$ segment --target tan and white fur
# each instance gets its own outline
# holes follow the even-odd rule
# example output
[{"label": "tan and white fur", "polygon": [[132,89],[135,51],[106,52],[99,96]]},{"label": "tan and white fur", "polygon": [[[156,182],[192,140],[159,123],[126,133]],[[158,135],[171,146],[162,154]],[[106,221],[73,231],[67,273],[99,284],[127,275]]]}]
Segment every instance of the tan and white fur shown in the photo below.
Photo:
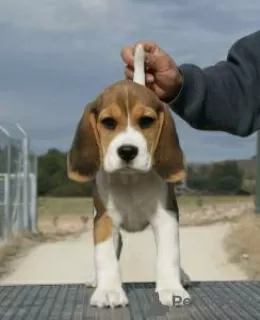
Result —
[{"label": "tan and white fur", "polygon": [[[144,52],[142,46],[138,45],[136,49],[134,62],[135,66],[134,81],[123,80],[111,85],[86,107],[77,129],[72,146],[67,156],[68,172],[69,178],[81,182],[93,180],[93,195],[95,211],[94,216],[94,255],[96,278],[96,288],[90,300],[91,305],[99,307],[108,307],[124,306],[128,304],[128,299],[123,289],[119,261],[121,246],[120,228],[130,232],[142,231],[150,224],[154,234],[157,249],[156,266],[156,287],[161,303],[169,306],[173,305],[173,295],[189,298],[188,292],[184,289],[181,279],[178,214],[178,208],[174,192],[169,195],[169,183],[178,181],[185,176],[185,166],[183,156],[174,124],[167,106],[163,105],[151,90],[145,86],[144,60]],[[173,198],[169,202],[169,196]],[[133,267],[138,264],[134,262]]]}]

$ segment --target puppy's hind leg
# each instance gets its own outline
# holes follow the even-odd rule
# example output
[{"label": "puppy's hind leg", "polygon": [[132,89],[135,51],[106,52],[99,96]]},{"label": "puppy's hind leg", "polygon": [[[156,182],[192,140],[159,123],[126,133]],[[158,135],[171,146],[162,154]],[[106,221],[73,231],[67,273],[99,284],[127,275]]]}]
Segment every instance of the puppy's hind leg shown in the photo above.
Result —
[{"label": "puppy's hind leg", "polygon": [[[167,210],[174,212],[177,221],[179,226],[179,211],[174,188],[174,184],[168,182],[167,185],[167,206],[166,204]],[[181,282],[184,287],[188,287],[191,285],[191,281],[190,278],[186,272],[181,268],[180,272]]]},{"label": "puppy's hind leg", "polygon": [[116,254],[118,260],[120,260],[120,258],[123,246],[122,236],[119,230],[116,235],[115,233],[115,235],[114,238]]},{"label": "puppy's hind leg", "polygon": [[187,288],[191,286],[192,284],[191,280],[188,274],[181,268],[181,282],[184,288]]},{"label": "puppy's hind leg", "polygon": [[[96,287],[96,280],[95,267],[93,271],[93,272],[87,280],[85,284],[88,287],[92,288]],[[96,208],[95,207],[93,203],[93,216],[94,218],[97,214]]]}]

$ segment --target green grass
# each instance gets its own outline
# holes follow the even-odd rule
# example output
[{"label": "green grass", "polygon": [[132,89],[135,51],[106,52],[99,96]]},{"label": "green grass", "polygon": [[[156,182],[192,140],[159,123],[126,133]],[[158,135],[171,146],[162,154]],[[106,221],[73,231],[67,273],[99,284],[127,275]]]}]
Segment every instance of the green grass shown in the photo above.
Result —
[{"label": "green grass", "polygon": [[77,197],[69,198],[65,198],[45,197],[38,198],[38,203],[39,215],[40,217],[61,216],[89,216],[92,214],[93,202],[92,198],[75,198]]},{"label": "green grass", "polygon": [[[74,197],[70,198],[41,197],[40,197],[38,199],[39,217],[62,216],[91,216],[93,203],[92,198],[78,198]],[[253,197],[243,196],[203,196],[202,199],[204,205],[212,205],[228,203],[242,203],[252,201]],[[196,208],[197,204],[198,196],[181,196],[177,198],[178,204],[181,208]]]},{"label": "green grass", "polygon": [[[204,205],[209,205],[226,204],[230,203],[230,204],[252,202],[253,200],[253,196],[201,196],[202,201]],[[197,207],[198,196],[179,196],[178,198],[177,196],[178,205],[184,207]]]}]

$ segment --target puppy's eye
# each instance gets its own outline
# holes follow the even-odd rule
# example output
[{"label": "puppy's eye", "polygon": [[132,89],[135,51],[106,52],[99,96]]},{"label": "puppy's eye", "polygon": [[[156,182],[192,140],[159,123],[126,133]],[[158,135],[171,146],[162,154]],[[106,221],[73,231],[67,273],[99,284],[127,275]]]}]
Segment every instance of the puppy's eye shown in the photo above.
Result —
[{"label": "puppy's eye", "polygon": [[110,130],[114,130],[116,127],[117,123],[115,119],[108,117],[103,119],[102,118],[101,122],[103,126]]},{"label": "puppy's eye", "polygon": [[139,121],[139,126],[143,129],[149,128],[154,122],[156,120],[153,118],[148,116],[144,116],[140,118]]}]

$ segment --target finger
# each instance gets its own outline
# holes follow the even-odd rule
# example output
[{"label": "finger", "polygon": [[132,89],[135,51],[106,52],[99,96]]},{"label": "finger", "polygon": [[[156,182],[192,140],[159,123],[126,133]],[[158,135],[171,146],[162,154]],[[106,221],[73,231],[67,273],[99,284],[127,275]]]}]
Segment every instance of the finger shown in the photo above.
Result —
[{"label": "finger", "polygon": [[155,80],[154,76],[152,74],[148,73],[145,75],[146,83],[149,84],[153,84]]},{"label": "finger", "polygon": [[[127,67],[125,67],[124,74],[125,74],[125,78],[131,80],[133,80],[134,75],[134,71],[131,69]],[[149,73],[146,73],[145,76],[146,83],[151,84],[152,82],[153,84],[155,80],[153,75]]]},{"label": "finger", "polygon": [[131,80],[133,79],[134,74],[133,70],[132,70],[127,67],[125,67],[124,74],[125,74],[125,78]]},{"label": "finger", "polygon": [[158,57],[154,54],[150,53],[147,53],[145,56],[145,61],[146,65],[149,69],[156,70],[157,66]]},{"label": "finger", "polygon": [[146,83],[146,86],[153,91],[154,91],[154,87],[153,83]]},{"label": "finger", "polygon": [[126,64],[133,67],[134,53],[134,47],[128,46],[126,46],[122,48],[121,53],[121,57],[122,59],[125,63]]},{"label": "finger", "polygon": [[154,52],[158,46],[157,45],[155,42],[149,41],[140,41],[136,43],[135,46],[135,47],[139,44],[141,44],[143,47],[145,52],[150,53]]}]

